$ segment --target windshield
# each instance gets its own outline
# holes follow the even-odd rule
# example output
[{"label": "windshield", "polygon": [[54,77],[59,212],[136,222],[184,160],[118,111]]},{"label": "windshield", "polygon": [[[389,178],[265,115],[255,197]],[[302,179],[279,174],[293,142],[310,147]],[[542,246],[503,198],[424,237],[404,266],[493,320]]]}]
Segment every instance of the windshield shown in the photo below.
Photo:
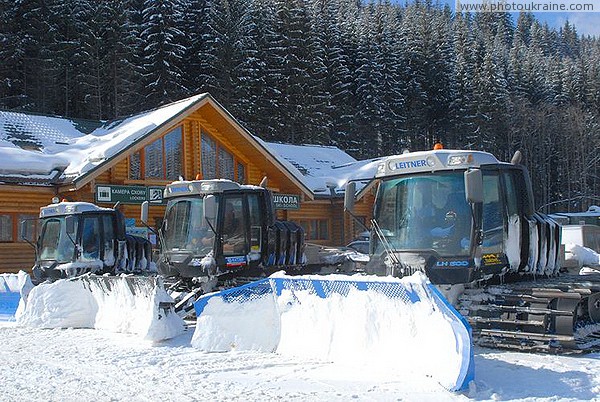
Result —
[{"label": "windshield", "polygon": [[[39,241],[40,249],[39,259],[44,260],[50,260],[62,263],[74,261],[75,251],[75,247],[72,241],[67,234],[66,230],[65,217],[55,217],[42,219],[41,224],[41,236]],[[73,239],[77,231],[77,220],[75,220],[74,232],[70,235]]]},{"label": "windshield", "polygon": [[[468,255],[470,242],[471,218],[470,206],[465,199],[463,171],[458,172],[445,172],[414,175],[382,181],[378,194],[376,213],[375,217],[383,233],[393,249],[402,250],[434,250],[442,256]],[[373,236],[376,243],[375,253],[383,253],[383,247],[377,236]]]},{"label": "windshield", "polygon": [[165,242],[167,250],[185,250],[193,252],[196,255],[205,255],[213,249],[214,239],[214,234],[208,225],[203,213],[203,198],[182,198],[168,201],[165,221],[163,229]]}]

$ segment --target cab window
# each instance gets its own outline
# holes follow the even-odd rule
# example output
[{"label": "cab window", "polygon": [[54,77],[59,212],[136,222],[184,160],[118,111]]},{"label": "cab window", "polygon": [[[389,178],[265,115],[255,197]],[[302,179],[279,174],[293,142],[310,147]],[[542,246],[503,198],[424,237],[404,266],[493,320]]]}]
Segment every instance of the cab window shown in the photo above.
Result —
[{"label": "cab window", "polygon": [[247,246],[247,241],[245,227],[246,218],[243,205],[243,199],[241,195],[239,196],[231,196],[225,197],[223,206],[222,225],[223,249],[223,256],[246,254]]},{"label": "cab window", "polygon": [[100,226],[98,217],[94,216],[95,217],[86,217],[83,219],[82,232],[82,245],[83,247],[82,260],[95,260],[100,258]]}]

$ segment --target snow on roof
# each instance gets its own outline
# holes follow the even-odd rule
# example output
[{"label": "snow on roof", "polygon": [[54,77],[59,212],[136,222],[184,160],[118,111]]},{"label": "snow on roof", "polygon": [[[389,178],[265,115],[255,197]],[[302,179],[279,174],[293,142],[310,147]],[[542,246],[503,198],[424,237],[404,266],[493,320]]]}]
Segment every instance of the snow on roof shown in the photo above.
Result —
[{"label": "snow on roof", "polygon": [[62,181],[70,181],[82,176],[103,163],[207,95],[201,94],[120,120],[84,124],[80,121],[48,116],[31,115],[22,113],[0,111],[0,172],[1,180],[11,176],[17,178],[29,175],[51,178],[55,169],[63,171]]},{"label": "snow on roof", "polygon": [[42,149],[55,144],[68,143],[75,138],[88,134],[103,124],[101,122],[39,115],[5,111],[0,111],[0,141],[5,141],[24,148],[31,149]]},{"label": "snow on roof", "polygon": [[600,225],[600,207],[593,205],[591,205],[586,212],[557,212],[550,214],[550,217],[558,221],[561,225],[576,224],[593,224]]},{"label": "snow on roof", "polygon": [[6,181],[34,183],[42,183],[51,181],[57,178],[63,170],[69,166],[69,159],[47,150],[67,148],[70,142],[100,126],[100,122],[93,123],[86,121],[5,111],[0,111],[0,175]]},{"label": "snow on roof", "polygon": [[[334,188],[337,194],[343,194],[346,182],[352,179],[362,179],[369,180],[374,177],[379,159],[358,161],[337,147],[317,145],[299,145],[265,142],[257,138],[261,142],[287,167],[289,171],[316,195],[330,195],[330,188]],[[356,186],[359,192],[365,183],[360,183]]]},{"label": "snow on roof", "polygon": [[[4,111],[0,111],[0,181],[37,184],[56,184],[60,182],[71,182],[87,174],[173,118],[208,94],[201,94],[123,119],[106,122],[98,122]],[[336,194],[343,194],[345,183],[350,179],[369,179],[374,177],[377,160],[358,161],[337,147],[314,145],[296,145],[266,142],[254,137],[261,144],[297,179],[315,195],[330,196],[330,188],[335,188]],[[359,184],[358,191],[363,187]]]},{"label": "snow on roof", "polygon": [[118,122],[114,122],[98,129],[91,134],[78,139],[69,147],[67,154],[75,156],[65,172],[66,178],[73,178],[81,176],[114,156],[127,147],[145,136],[207,95],[200,94],[156,109],[133,116]]}]

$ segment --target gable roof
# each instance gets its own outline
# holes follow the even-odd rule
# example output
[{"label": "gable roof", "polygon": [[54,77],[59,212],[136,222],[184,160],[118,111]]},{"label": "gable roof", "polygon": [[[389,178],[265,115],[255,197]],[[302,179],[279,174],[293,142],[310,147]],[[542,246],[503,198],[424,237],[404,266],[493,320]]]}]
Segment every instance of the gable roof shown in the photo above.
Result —
[{"label": "gable roof", "polygon": [[82,179],[89,173],[139,140],[174,118],[191,105],[209,94],[202,94],[193,97],[123,119],[106,122],[90,122],[59,117],[0,111],[0,180],[30,184],[41,183],[52,184],[67,183]]},{"label": "gable roof", "polygon": [[269,142],[265,145],[276,155],[299,180],[303,181],[308,188],[317,196],[325,196],[330,197],[333,189],[335,195],[344,195],[344,185],[350,180],[364,179],[357,182],[357,191],[360,192],[367,182],[374,178],[379,158],[367,160],[358,161],[337,147],[305,144],[299,145]]},{"label": "gable roof", "polygon": [[251,134],[224,108],[208,94],[204,93],[151,110],[118,120],[98,122],[4,111],[0,111],[0,182],[36,185],[69,185],[76,190],[127,156],[133,147],[141,147],[163,134],[164,130],[177,124],[189,115],[204,106],[208,106],[221,125],[237,136],[237,140],[248,142],[252,145],[252,160],[263,160],[276,165],[283,175],[311,199],[318,195],[331,197],[328,186],[335,186],[336,194],[343,193],[343,186],[348,179],[361,172],[372,178],[375,172],[372,161],[358,161],[336,147],[326,146],[268,143]]}]

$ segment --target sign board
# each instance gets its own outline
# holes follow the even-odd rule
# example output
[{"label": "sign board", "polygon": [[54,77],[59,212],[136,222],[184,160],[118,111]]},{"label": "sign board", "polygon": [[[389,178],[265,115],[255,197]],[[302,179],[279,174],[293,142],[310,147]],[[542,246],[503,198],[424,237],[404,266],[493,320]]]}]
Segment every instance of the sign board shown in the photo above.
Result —
[{"label": "sign board", "polygon": [[149,187],[148,188],[148,199],[150,203],[155,204],[161,204],[165,201],[163,199],[163,195],[165,188],[166,187],[151,186]]},{"label": "sign board", "polygon": [[122,204],[140,204],[147,200],[153,203],[161,204],[163,201],[162,197],[164,189],[164,187],[153,186],[149,187],[143,186],[102,185],[96,185],[96,203],[109,203],[113,204],[119,202]]},{"label": "sign board", "polygon": [[279,209],[296,210],[300,208],[300,196],[292,194],[273,194],[273,200],[275,209]]}]

